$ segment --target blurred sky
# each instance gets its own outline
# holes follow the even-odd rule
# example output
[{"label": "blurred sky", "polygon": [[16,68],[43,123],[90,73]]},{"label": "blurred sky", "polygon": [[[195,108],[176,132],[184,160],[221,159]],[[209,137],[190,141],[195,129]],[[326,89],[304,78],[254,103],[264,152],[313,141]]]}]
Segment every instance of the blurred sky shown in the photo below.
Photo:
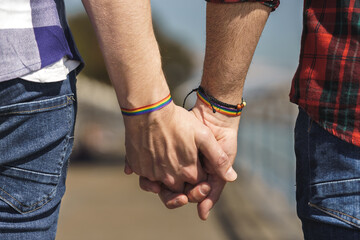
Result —
[{"label": "blurred sky", "polygon": [[[302,27],[302,10],[303,6],[302,1],[296,0],[283,0],[277,10],[271,14],[261,38],[254,57],[253,62],[248,75],[245,88],[254,88],[272,86],[276,83],[285,83],[289,85],[297,66],[300,48],[300,42]],[[185,44],[201,59],[203,58],[205,43],[205,20],[206,2],[203,0],[152,0],[151,3],[155,19],[162,29]],[[81,1],[65,0],[67,11],[70,16],[84,11]],[[200,79],[201,70],[195,76]]]}]

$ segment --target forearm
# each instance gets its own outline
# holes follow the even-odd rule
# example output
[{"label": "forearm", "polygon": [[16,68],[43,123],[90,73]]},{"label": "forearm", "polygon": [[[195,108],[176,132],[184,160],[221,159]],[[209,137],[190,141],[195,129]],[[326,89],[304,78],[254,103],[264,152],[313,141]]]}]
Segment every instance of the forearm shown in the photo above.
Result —
[{"label": "forearm", "polygon": [[150,0],[82,0],[87,12],[94,27],[100,44],[110,78],[115,88],[120,105],[126,108],[134,108],[154,103],[165,97],[169,92],[161,67],[161,59],[158,46],[153,31],[151,16]]},{"label": "forearm", "polygon": [[206,50],[203,76],[201,84],[208,93],[221,101],[232,104],[236,104],[241,101],[244,82],[255,50],[271,9],[259,3],[213,4],[215,3],[207,3],[207,23]]}]

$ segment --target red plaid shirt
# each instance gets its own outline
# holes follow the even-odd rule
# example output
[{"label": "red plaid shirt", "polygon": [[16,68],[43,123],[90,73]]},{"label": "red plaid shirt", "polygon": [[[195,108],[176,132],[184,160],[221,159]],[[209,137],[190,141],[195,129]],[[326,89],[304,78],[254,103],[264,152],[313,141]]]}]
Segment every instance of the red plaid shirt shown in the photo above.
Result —
[{"label": "red plaid shirt", "polygon": [[304,11],[304,25],[300,58],[300,64],[293,80],[290,96],[291,101],[297,104],[308,112],[311,118],[317,122],[327,130],[334,135],[357,146],[360,146],[360,53],[359,49],[360,29],[360,0],[348,0],[344,1],[336,0],[319,0],[315,1],[305,0]]},{"label": "red plaid shirt", "polygon": [[218,3],[230,3],[247,2],[259,2],[271,8],[273,9],[271,10],[275,10],[278,6],[280,4],[280,0],[206,0],[207,2]]},{"label": "red plaid shirt", "polygon": [[[304,9],[303,30],[300,59],[298,68],[293,80],[290,95],[290,100],[304,109],[314,121],[318,123],[325,129],[334,135],[348,142],[360,147],[360,47],[359,43],[360,37],[360,0],[304,0]],[[273,1],[258,1],[264,4],[275,9],[279,2],[275,0]],[[243,2],[248,1],[253,2],[253,0],[207,0],[211,2]]]}]

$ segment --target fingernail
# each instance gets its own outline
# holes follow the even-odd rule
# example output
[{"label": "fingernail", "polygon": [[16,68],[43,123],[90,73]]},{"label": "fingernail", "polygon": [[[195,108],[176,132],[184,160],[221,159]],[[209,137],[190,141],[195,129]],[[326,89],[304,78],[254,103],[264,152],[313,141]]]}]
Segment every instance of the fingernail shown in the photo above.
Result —
[{"label": "fingernail", "polygon": [[211,189],[209,185],[205,184],[203,184],[200,188],[199,190],[200,192],[203,196],[207,196],[209,193]]},{"label": "fingernail", "polygon": [[235,181],[237,177],[237,173],[235,171],[232,167],[230,167],[225,176],[228,182],[229,180],[230,182]]},{"label": "fingernail", "polygon": [[208,217],[210,213],[210,211],[208,211],[205,216],[205,219],[203,220],[207,220]]},{"label": "fingernail", "polygon": [[174,206],[176,207],[180,207],[181,206],[181,202],[180,198],[176,198],[175,201]]}]

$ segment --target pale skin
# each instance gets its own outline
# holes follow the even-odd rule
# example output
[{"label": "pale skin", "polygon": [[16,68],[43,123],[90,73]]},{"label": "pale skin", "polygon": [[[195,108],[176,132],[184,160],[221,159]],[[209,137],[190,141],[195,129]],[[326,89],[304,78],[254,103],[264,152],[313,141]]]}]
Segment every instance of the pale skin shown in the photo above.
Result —
[{"label": "pale skin", "polygon": [[[230,118],[220,114],[214,114],[198,100],[193,111],[189,112],[172,103],[159,111],[134,117],[125,117],[127,165],[125,172],[129,174],[134,172],[140,176],[140,185],[142,189],[157,193],[168,208],[181,207],[189,201],[198,202],[198,211],[201,219],[206,219],[212,206],[216,203],[226,182],[235,180],[237,176],[232,167],[236,152],[239,118]],[[151,21],[150,0],[82,0],[96,31],[111,80],[114,86],[120,106],[126,108],[135,108],[156,102],[168,95],[169,91],[161,66],[161,60]],[[241,100],[243,82],[258,40],[269,13],[270,9],[258,3],[229,4],[208,4],[207,21],[207,45],[202,86],[212,95],[223,101],[236,104]],[[199,157],[199,151],[203,157],[206,169],[202,168]],[[235,51],[243,51],[235,55]]]}]

